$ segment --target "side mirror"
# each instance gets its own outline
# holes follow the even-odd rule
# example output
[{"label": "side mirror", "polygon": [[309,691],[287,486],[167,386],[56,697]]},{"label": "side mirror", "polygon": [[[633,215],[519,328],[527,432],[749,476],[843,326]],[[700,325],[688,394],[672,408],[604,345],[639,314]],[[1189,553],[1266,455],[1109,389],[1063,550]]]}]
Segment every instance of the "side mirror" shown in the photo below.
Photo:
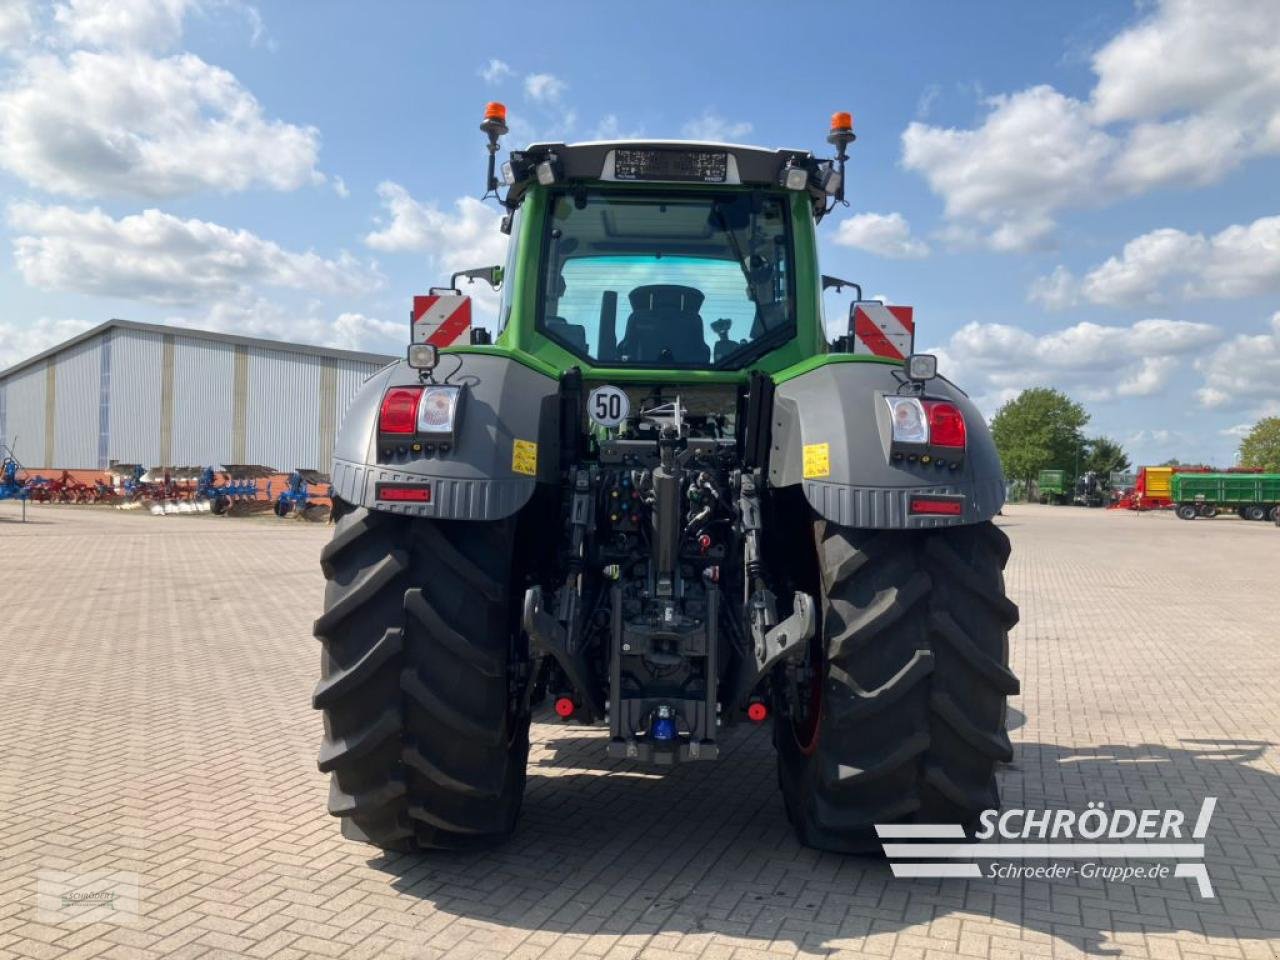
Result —
[{"label": "side mirror", "polygon": [[469,282],[479,279],[489,284],[495,291],[500,289],[504,278],[503,267],[494,265],[455,272],[451,277],[449,286],[455,290],[459,289],[458,280],[465,277]]}]

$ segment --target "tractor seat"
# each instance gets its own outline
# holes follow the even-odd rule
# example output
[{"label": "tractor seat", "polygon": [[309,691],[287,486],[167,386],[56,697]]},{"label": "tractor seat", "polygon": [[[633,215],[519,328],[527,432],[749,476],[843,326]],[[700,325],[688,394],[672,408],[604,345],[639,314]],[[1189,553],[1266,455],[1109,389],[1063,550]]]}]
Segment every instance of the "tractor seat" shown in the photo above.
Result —
[{"label": "tractor seat", "polygon": [[677,285],[648,285],[634,288],[629,296],[632,312],[628,318],[625,335],[618,345],[618,354],[633,363],[648,362],[690,364],[704,364],[710,361],[710,349],[705,341],[702,319],[698,312],[704,300],[703,294],[695,288]]}]

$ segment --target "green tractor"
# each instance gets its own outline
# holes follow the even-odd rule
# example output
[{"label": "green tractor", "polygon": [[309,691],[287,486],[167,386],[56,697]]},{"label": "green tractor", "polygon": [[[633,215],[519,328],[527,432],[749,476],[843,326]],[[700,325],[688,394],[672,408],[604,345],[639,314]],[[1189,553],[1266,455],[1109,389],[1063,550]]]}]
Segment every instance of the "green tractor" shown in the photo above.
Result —
[{"label": "green tractor", "polygon": [[[318,765],[332,775],[329,807],[348,836],[394,850],[466,848],[503,841],[518,823],[534,711],[601,728],[601,755],[647,765],[716,760],[728,725],[770,722],[786,812],[801,842],[821,850],[874,851],[878,824],[970,823],[997,803],[996,765],[1011,758],[1005,699],[1019,690],[1008,664],[1008,632],[1018,618],[1002,582],[1010,542],[991,522],[1005,499],[1000,463],[982,416],[962,391],[937,375],[935,358],[913,352],[911,310],[862,300],[857,284],[820,274],[816,225],[841,202],[852,119],[836,113],[828,139],[836,157],[734,145],[665,141],[532,144],[495,168],[506,110],[491,103],[481,128],[489,136],[488,190],[505,209],[508,263],[455,274],[452,285],[415,299],[407,357],[370,378],[351,405],[337,440],[331,472],[337,528],[320,561],[328,584],[315,632],[323,646],[322,677],[313,695],[326,727]],[[485,279],[501,291],[496,338],[469,326],[470,300],[455,287],[460,277]],[[825,289],[853,289],[848,328],[827,337],[822,301]]]}]

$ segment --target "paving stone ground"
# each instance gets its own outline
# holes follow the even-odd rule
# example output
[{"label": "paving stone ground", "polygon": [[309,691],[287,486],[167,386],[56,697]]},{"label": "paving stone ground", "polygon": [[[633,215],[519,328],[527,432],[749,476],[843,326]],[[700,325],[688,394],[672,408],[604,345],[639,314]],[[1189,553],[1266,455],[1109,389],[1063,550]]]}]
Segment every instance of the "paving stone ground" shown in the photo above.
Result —
[{"label": "paving stone ground", "polygon": [[[0,957],[502,957],[543,958],[1024,957],[1276,958],[1280,948],[1280,530],[1269,524],[1016,505],[1000,521],[1015,543],[1007,583],[1023,614],[1012,640],[1012,661],[1024,684],[1010,717],[1016,758],[1000,775],[1006,807],[1180,807],[1193,818],[1204,796],[1218,797],[1205,857],[1217,897],[1203,900],[1187,879],[1141,881],[902,880],[878,860],[815,853],[796,844],[785,822],[766,731],[737,731],[721,761],[658,773],[605,760],[599,730],[536,723],[523,818],[515,840],[497,852],[390,857],[343,838],[325,810],[327,780],[314,768],[321,720],[308,706],[320,654],[308,631],[322,595],[317,559],[327,528],[266,518],[154,517],[89,507],[32,507],[25,526],[12,503],[0,505]],[[116,897],[110,903],[78,901],[63,884],[85,876]]]}]

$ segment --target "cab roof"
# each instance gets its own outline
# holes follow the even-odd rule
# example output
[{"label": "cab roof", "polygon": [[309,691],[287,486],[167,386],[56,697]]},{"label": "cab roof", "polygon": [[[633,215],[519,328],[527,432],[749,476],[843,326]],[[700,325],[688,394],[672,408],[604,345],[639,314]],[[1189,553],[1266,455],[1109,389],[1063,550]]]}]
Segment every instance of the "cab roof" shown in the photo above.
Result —
[{"label": "cab roof", "polygon": [[[808,150],[778,149],[705,141],[645,140],[594,141],[574,143],[536,142],[524,150],[512,151],[502,169],[509,188],[503,203],[509,210],[517,209],[530,186],[540,183],[616,182],[626,184],[646,183],[695,186],[780,186],[786,168],[797,167],[812,171],[832,166],[830,161],[816,159]],[[826,196],[811,184],[807,187],[815,205],[815,216],[819,216]],[[548,166],[552,175],[550,180],[542,178]]]},{"label": "cab roof", "polygon": [[[624,139],[607,141],[589,141],[573,143],[541,142],[531,144],[526,150],[512,153],[512,157],[536,162],[553,154],[560,163],[565,180],[621,180],[615,171],[618,151],[630,153],[655,153],[667,155],[726,155],[726,178],[720,181],[695,181],[690,179],[686,182],[719,182],[727,184],[760,184],[777,185],[780,173],[789,160],[806,161],[813,159],[809,151],[794,149],[772,149],[749,145],[693,140]],[[655,176],[643,178],[663,182],[664,178]]]}]

